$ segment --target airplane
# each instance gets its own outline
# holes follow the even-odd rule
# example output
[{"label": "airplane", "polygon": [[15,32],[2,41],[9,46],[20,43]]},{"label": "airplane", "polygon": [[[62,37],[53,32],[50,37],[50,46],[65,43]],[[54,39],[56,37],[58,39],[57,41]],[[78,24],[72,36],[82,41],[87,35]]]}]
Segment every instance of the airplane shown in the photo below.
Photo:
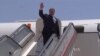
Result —
[{"label": "airplane", "polygon": [[[67,27],[69,23],[72,23],[77,26],[84,26],[84,32],[97,32],[97,26],[100,22],[100,19],[89,19],[85,20],[61,20],[61,33],[66,25]],[[13,32],[19,27],[23,24],[30,24],[31,29],[35,34],[36,32],[36,21],[30,20],[20,20],[18,21],[5,23],[0,23],[0,35],[6,34],[9,35]]]},{"label": "airplane", "polygon": [[[100,19],[88,19],[86,20],[61,20],[61,34],[63,34],[64,28],[68,26],[69,23],[73,23],[75,27],[79,29],[81,26],[84,28],[83,32],[98,32],[98,28],[97,30],[99,23],[100,25]],[[0,36],[4,35],[8,35],[9,36],[10,35],[17,29],[22,25],[25,24],[29,26],[30,28],[35,34],[36,36],[36,28],[37,30],[36,26],[40,26],[41,25],[36,25],[38,20],[38,18],[36,21],[32,20],[21,20],[13,22],[4,23],[0,23]],[[24,56],[28,54],[27,50],[25,55],[21,55]],[[39,18],[39,20],[40,20],[40,19]]]}]

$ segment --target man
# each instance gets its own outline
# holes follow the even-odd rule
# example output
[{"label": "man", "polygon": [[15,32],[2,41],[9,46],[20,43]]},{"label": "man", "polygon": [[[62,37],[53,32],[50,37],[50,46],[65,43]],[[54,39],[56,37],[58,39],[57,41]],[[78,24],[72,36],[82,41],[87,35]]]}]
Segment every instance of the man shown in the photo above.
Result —
[{"label": "man", "polygon": [[44,27],[42,32],[43,36],[43,40],[44,46],[48,40],[53,33],[57,33],[56,34],[59,39],[60,34],[59,30],[58,21],[56,17],[54,17],[55,11],[55,9],[54,8],[50,8],[49,10],[49,14],[43,14],[43,10],[44,6],[43,3],[40,4],[39,15],[40,16],[42,20],[43,18]]}]

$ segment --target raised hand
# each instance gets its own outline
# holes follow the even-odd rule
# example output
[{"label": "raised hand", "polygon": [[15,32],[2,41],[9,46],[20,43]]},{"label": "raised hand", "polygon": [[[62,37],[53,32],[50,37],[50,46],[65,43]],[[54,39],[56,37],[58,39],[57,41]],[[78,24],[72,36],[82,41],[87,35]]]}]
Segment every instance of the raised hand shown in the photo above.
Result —
[{"label": "raised hand", "polygon": [[42,2],[40,5],[40,9],[43,9],[44,8],[44,4]]}]

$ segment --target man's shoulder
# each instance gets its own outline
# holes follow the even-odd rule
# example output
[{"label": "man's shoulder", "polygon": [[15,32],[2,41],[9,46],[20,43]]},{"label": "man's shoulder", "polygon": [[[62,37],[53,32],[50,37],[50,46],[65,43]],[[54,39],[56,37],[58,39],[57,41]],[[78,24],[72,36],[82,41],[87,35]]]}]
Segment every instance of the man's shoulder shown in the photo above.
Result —
[{"label": "man's shoulder", "polygon": [[48,14],[44,14],[44,15],[47,19],[49,16]]},{"label": "man's shoulder", "polygon": [[44,14],[46,16],[50,16],[48,14]]},{"label": "man's shoulder", "polygon": [[56,17],[54,18],[58,21],[60,21],[60,19]]}]

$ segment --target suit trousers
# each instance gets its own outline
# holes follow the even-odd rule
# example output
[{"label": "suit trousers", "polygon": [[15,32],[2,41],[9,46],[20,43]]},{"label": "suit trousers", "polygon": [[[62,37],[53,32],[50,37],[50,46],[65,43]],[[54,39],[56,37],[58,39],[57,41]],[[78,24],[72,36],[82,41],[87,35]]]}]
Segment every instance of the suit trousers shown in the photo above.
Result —
[{"label": "suit trousers", "polygon": [[50,38],[53,33],[53,32],[48,31],[48,32],[41,33],[43,34],[43,44],[45,45]]}]

